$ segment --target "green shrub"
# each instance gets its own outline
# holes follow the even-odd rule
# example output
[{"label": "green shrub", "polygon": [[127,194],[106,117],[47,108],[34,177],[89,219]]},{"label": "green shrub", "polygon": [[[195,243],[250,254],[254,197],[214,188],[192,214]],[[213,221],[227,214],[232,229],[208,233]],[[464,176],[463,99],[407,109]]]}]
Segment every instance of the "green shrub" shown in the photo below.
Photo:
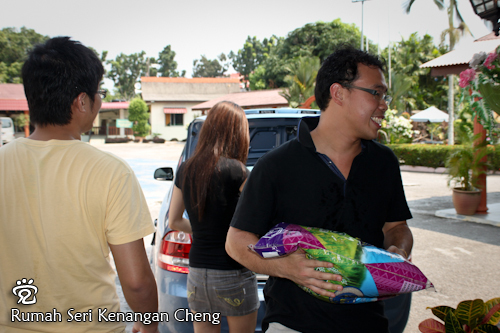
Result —
[{"label": "green shrub", "polygon": [[[388,144],[387,146],[393,151],[398,158],[401,165],[420,166],[430,167],[432,168],[445,167],[445,162],[449,154],[454,150],[461,147],[457,145],[453,146],[443,145],[408,144],[407,144]],[[500,145],[490,145],[488,148],[488,159],[489,169],[493,171],[500,171]]]}]

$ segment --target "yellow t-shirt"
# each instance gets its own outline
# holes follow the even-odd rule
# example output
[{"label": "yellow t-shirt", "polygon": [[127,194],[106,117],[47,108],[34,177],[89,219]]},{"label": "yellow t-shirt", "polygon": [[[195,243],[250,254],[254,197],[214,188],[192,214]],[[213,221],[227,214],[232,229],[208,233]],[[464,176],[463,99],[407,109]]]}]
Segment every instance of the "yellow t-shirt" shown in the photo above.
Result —
[{"label": "yellow t-shirt", "polygon": [[115,274],[110,264],[110,251],[107,243],[119,245],[140,239],[154,231],[148,207],[137,179],[131,168],[121,159],[82,142],[61,140],[39,141],[22,138],[0,147],[0,332],[122,332],[126,324],[115,320],[106,322],[109,314],[119,312],[120,308],[115,286]]}]

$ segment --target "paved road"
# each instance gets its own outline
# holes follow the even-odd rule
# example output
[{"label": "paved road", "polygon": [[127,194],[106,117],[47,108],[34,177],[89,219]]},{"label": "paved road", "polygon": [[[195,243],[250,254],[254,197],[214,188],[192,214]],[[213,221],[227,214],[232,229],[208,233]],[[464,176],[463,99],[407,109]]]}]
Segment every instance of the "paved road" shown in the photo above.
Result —
[{"label": "paved road", "polygon": [[[418,324],[425,319],[433,317],[431,311],[425,308],[441,305],[446,305],[454,307],[462,300],[479,298],[485,300],[500,296],[500,228],[490,225],[436,217],[433,213],[437,210],[453,208],[450,190],[446,185],[447,176],[442,174],[417,173],[402,171],[402,176],[408,202],[414,218],[408,221],[414,236],[413,262],[421,269],[434,284],[436,288],[436,292],[424,291],[413,293],[412,306],[409,320],[405,333],[419,333]],[[500,203],[500,175],[487,176],[488,203]]]},{"label": "paved road", "polygon": [[[419,333],[418,324],[424,319],[433,317],[431,311],[425,308],[441,305],[455,306],[462,300],[479,298],[486,300],[500,296],[500,228],[494,226],[437,217],[433,214],[437,210],[453,208],[450,190],[447,186],[447,175],[440,174],[402,171],[402,177],[408,202],[414,218],[408,221],[414,236],[413,262],[420,268],[435,285],[437,291],[421,291],[413,294],[411,314],[405,333]],[[130,144],[110,144],[96,146],[101,149],[112,152],[128,161],[137,174],[149,203],[153,218],[157,215],[160,202],[165,192],[165,183],[152,181],[152,171],[159,166],[174,166],[183,148],[183,143],[149,144]],[[500,203],[500,175],[489,175],[487,181],[488,203]],[[123,300],[122,305],[124,309],[129,308]]]}]

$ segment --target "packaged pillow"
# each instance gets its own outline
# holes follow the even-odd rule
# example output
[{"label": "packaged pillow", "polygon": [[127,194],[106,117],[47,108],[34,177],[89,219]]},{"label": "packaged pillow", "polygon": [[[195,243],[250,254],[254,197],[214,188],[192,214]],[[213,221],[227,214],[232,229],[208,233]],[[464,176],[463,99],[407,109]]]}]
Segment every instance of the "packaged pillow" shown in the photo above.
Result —
[{"label": "packaged pillow", "polygon": [[342,291],[329,290],[335,293],[335,297],[321,296],[308,288],[299,285],[302,289],[318,298],[329,302],[342,304],[371,302],[402,294],[430,288],[434,286],[414,264],[397,254],[378,248],[346,234],[319,228],[309,227],[285,223],[279,223],[258,241],[255,245],[251,246],[252,250],[264,258],[270,258],[282,256],[293,252],[300,248],[304,250],[307,258],[330,262],[334,264],[333,268],[319,267],[315,270],[337,274],[343,277],[342,281],[327,281],[334,284],[340,284],[344,287]]}]

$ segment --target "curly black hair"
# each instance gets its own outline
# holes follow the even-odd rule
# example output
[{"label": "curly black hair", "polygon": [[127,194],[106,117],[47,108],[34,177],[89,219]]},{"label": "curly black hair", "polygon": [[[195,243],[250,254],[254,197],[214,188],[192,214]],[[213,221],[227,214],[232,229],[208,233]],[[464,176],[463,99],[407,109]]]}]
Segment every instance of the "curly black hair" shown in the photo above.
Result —
[{"label": "curly black hair", "polygon": [[330,90],[330,86],[335,83],[339,83],[344,86],[348,86],[359,77],[358,72],[358,64],[361,64],[372,67],[377,67],[384,71],[384,65],[378,57],[350,46],[342,46],[326,58],[317,74],[315,92],[316,103],[321,110],[325,110],[328,106],[331,99]]}]

